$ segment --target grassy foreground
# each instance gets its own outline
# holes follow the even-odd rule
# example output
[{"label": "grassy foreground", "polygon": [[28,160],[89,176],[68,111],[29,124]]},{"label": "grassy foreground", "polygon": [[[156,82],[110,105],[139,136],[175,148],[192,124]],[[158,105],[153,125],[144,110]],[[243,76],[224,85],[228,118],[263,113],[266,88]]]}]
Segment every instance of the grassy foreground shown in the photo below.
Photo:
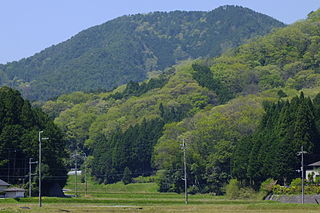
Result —
[{"label": "grassy foreground", "polygon": [[[290,213],[309,212],[320,212],[320,206],[308,204],[307,205],[295,204],[283,204],[275,202],[251,200],[228,200],[221,196],[213,196],[208,194],[204,195],[193,195],[189,196],[189,204],[185,206],[183,194],[167,193],[161,193],[157,192],[157,186],[153,183],[139,183],[124,185],[121,183],[106,185],[99,185],[90,180],[88,183],[88,192],[86,196],[84,194],[84,184],[77,184],[77,188],[80,192],[79,197],[67,198],[53,198],[43,197],[43,208],[38,207],[37,198],[7,199],[0,199],[0,213],[23,212],[49,212],[112,212],[137,212],[141,213],[194,212],[208,213],[232,212],[286,212]],[[65,188],[69,189],[68,194],[74,193],[74,177],[70,177]]]},{"label": "grassy foreground", "polygon": [[185,212],[217,213],[226,212],[283,212],[293,213],[316,212],[320,212],[320,207],[316,205],[286,204],[276,203],[272,202],[254,201],[241,201],[215,200],[203,202],[191,202],[187,205],[183,205],[183,199],[179,200],[182,202],[161,203],[162,199],[158,199],[156,203],[152,201],[143,203],[134,201],[125,203],[120,203],[116,201],[112,201],[106,202],[106,199],[100,200],[94,199],[98,202],[86,202],[82,200],[74,201],[78,198],[73,198],[69,199],[56,199],[55,201],[47,202],[50,200],[45,200],[42,208],[38,207],[36,203],[21,199],[20,201],[10,200],[10,203],[0,203],[0,213],[4,212],[8,213],[15,212],[61,212],[119,212],[133,212],[152,213]]}]

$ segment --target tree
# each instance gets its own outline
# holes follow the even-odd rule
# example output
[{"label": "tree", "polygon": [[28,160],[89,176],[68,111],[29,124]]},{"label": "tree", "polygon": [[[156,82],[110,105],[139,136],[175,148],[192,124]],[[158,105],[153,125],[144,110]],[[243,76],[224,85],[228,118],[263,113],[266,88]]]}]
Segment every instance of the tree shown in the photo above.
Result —
[{"label": "tree", "polygon": [[122,180],[122,182],[126,185],[130,183],[132,183],[132,173],[131,171],[127,166],[124,170]]},{"label": "tree", "polygon": [[38,131],[44,131],[44,135],[50,139],[43,142],[42,146],[43,154],[42,162],[44,170],[43,177],[43,194],[48,195],[51,186],[55,183],[59,184],[61,188],[66,184],[67,172],[64,161],[67,156],[65,149],[65,141],[61,131],[46,114],[41,111],[40,109],[31,107],[30,103],[22,98],[19,92],[4,86],[0,91],[0,163],[1,161],[0,170],[4,173],[8,175],[7,181],[11,184],[21,184],[27,181],[20,177],[27,177],[26,169],[24,171],[25,165],[29,158],[38,159]]}]

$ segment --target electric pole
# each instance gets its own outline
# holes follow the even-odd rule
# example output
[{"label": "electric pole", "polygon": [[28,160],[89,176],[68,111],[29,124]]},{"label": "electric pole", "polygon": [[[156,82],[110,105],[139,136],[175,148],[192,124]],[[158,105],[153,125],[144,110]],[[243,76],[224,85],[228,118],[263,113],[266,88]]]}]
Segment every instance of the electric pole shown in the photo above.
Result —
[{"label": "electric pole", "polygon": [[84,165],[85,179],[85,196],[87,196],[87,173],[86,175],[87,171],[87,167],[86,163],[87,155],[84,153],[83,152],[84,156]]},{"label": "electric pole", "polygon": [[42,150],[42,140],[47,140],[50,138],[41,138],[41,133],[43,133],[43,131],[39,131],[38,137],[39,141],[39,162],[38,160],[39,164],[39,207],[42,207],[41,186],[41,181],[42,183],[41,176],[41,166],[42,152],[41,148]]},{"label": "electric pole", "polygon": [[31,180],[32,170],[31,165],[34,164],[38,163],[38,161],[36,161],[32,162],[32,158],[29,158],[29,197],[31,197],[31,192],[32,192],[31,188],[32,186]]},{"label": "electric pole", "polygon": [[182,148],[183,150],[184,166],[184,177],[185,193],[185,204],[188,204],[188,199],[187,184],[187,172],[186,157],[186,146],[184,138],[183,140]]},{"label": "electric pole", "polygon": [[75,157],[75,197],[77,197],[77,152],[76,150]]},{"label": "electric pole", "polygon": [[304,204],[304,154],[308,153],[307,152],[303,150],[303,146],[301,146],[301,151],[297,153],[299,154],[297,155],[301,155],[301,170],[302,182],[302,186],[301,184],[302,188],[301,201],[302,204]]}]

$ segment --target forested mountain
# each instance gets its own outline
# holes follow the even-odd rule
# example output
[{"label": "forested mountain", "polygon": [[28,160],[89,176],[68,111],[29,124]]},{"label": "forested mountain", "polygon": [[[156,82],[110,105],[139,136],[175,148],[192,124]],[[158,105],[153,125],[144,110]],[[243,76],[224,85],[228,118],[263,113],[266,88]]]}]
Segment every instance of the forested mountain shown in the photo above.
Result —
[{"label": "forested mountain", "polygon": [[308,153],[305,161],[306,165],[318,161],[320,157],[320,110],[320,92],[314,99],[306,98],[302,92],[299,97],[294,98],[290,101],[280,101],[272,104],[268,103],[264,106],[266,113],[262,118],[259,127],[254,134],[244,138],[236,144],[233,160],[233,175],[239,180],[256,185],[269,178],[273,178],[283,184],[287,184],[298,175],[296,170],[301,166],[300,157],[296,155],[301,150],[301,146]]},{"label": "forested mountain", "polygon": [[[158,178],[161,191],[172,191],[179,192],[183,190],[181,140],[185,140],[187,144],[187,165],[190,190],[194,192],[209,192],[222,193],[222,188],[232,176],[245,180],[252,176],[237,176],[251,174],[256,170],[235,170],[240,162],[250,164],[246,159],[236,159],[235,150],[251,150],[250,144],[266,143],[265,146],[274,147],[282,151],[291,145],[284,140],[277,139],[278,135],[270,135],[269,140],[256,139],[258,132],[266,129],[277,134],[290,136],[287,141],[296,141],[295,150],[303,140],[313,153],[318,153],[319,136],[318,97],[320,82],[319,40],[320,36],[320,11],[310,13],[307,20],[301,21],[243,45],[216,58],[189,61],[164,70],[161,75],[152,80],[141,83],[131,82],[112,91],[103,93],[90,93],[78,92],[61,96],[43,105],[43,110],[55,117],[55,123],[66,132],[71,151],[78,147],[91,156],[90,161],[92,174],[99,182],[110,183],[120,180],[124,171],[129,169],[134,176],[151,174],[158,170]],[[295,122],[291,125],[304,126],[302,118],[308,118],[312,128],[296,134],[279,131],[287,126],[287,118]],[[280,178],[278,174],[267,173],[269,177]],[[254,183],[262,182],[266,176],[260,177]],[[269,163],[269,157],[263,159],[262,164]],[[295,177],[291,173],[284,176],[289,179]],[[275,145],[273,138],[284,144]],[[297,97],[302,90],[304,95]],[[252,155],[259,151],[253,150]],[[308,138],[303,135],[313,135]],[[268,167],[258,166],[263,169]],[[244,142],[248,143],[241,147]]]},{"label": "forested mountain", "polygon": [[130,81],[140,81],[146,79],[148,71],[161,70],[182,60],[203,57],[215,57],[227,49],[238,45],[253,37],[266,34],[276,27],[281,27],[285,25],[274,19],[248,9],[236,6],[223,6],[209,12],[186,12],[180,11],[168,12],[160,12],[123,16],[83,31],[66,41],[48,48],[34,56],[0,66],[0,85],[6,85],[19,89],[25,97],[31,100],[43,100],[74,91],[89,91],[103,89],[110,89]]},{"label": "forested mountain", "polygon": [[[63,138],[63,134],[60,129],[56,126],[50,118],[38,108],[33,108],[30,103],[22,98],[19,92],[4,86],[0,90],[0,179],[6,180],[9,184],[23,184],[27,182],[28,174],[28,162],[31,157],[35,162],[38,158],[38,135],[39,131],[43,131],[43,136],[50,139],[42,141],[42,193],[46,195],[50,194],[50,190],[56,183],[62,187],[65,185],[67,177],[66,175],[67,171],[65,166],[65,160],[67,153],[65,148],[66,142]],[[38,192],[38,176],[33,176],[32,181],[34,194]],[[38,166],[32,165],[32,174],[38,173]]]}]

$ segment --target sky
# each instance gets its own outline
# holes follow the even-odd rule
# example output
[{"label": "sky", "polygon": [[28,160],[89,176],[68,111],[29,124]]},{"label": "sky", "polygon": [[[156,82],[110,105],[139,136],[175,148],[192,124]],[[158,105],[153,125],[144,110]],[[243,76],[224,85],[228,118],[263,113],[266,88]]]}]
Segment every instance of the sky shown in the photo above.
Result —
[{"label": "sky", "polygon": [[68,39],[79,32],[93,26],[100,24],[117,17],[124,15],[153,12],[154,11],[172,11],[177,10],[196,11],[209,11],[223,5],[238,5],[252,9],[275,18],[287,24],[306,18],[308,13],[320,8],[320,0],[2,0],[0,3],[0,63],[5,63],[31,56],[52,45],[57,44]]}]

